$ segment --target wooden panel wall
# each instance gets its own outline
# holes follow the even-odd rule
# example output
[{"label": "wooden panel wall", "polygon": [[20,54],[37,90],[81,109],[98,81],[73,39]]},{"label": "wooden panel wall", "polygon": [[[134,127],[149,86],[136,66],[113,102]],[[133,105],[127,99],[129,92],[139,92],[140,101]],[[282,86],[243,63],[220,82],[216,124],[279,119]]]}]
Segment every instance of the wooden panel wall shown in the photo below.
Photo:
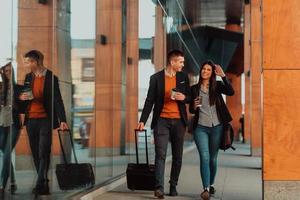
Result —
[{"label": "wooden panel wall", "polygon": [[250,74],[251,94],[251,108],[250,106],[251,120],[250,126],[251,132],[251,149],[252,155],[257,156],[261,156],[262,138],[262,108],[261,104],[262,96],[261,88],[262,80],[261,81],[262,73],[262,62],[261,51],[262,45],[261,22],[260,24],[261,19],[260,0],[252,0],[251,3],[251,70]]},{"label": "wooden panel wall", "polygon": [[[232,86],[233,87],[235,92],[234,96],[227,96],[226,99],[226,103],[229,109],[233,119],[232,122],[231,121],[234,131],[236,140],[237,138],[238,140],[238,136],[240,125],[239,119],[240,119],[242,112],[241,92],[241,76],[238,76],[234,74],[227,73],[227,76],[231,82]],[[226,24],[225,29],[228,30],[236,32],[242,32],[242,28],[240,25],[236,24]]]},{"label": "wooden panel wall", "polygon": [[138,72],[139,50],[139,44],[138,31],[139,25],[138,21],[139,17],[139,0],[128,0],[127,3],[127,43],[127,57],[133,62],[127,63],[126,86],[127,86],[126,93],[126,106],[127,110],[126,115],[126,136],[127,142],[134,142],[134,137],[133,130],[136,128],[138,120]]},{"label": "wooden panel wall", "polygon": [[251,104],[250,97],[251,99],[250,92],[251,92],[250,87],[250,77],[248,73],[249,71],[250,73],[251,59],[251,53],[250,38],[251,31],[250,10],[250,4],[246,4],[244,7],[244,64],[245,84],[245,92],[244,119],[244,138],[245,142],[251,141],[250,140],[251,136],[250,135],[251,131],[250,126],[251,119],[250,110],[250,102]]},{"label": "wooden panel wall", "polygon": [[[96,86],[95,103],[95,128],[96,132],[95,136],[91,138],[91,142],[94,142],[95,148],[105,148],[120,147],[121,113],[121,98],[122,82],[121,75],[122,71],[121,67],[122,51],[122,0],[97,0],[96,5],[96,35],[97,39],[95,57],[95,66],[96,78],[95,82]],[[107,38],[107,44],[101,44],[99,40],[101,35]]]},{"label": "wooden panel wall", "polygon": [[232,122],[231,121],[234,130],[235,138],[238,139],[238,131],[240,127],[240,123],[239,120],[241,116],[242,112],[241,95],[241,77],[234,74],[226,73],[226,75],[230,81],[232,86],[233,87],[235,92],[234,96],[227,96],[226,99],[226,104],[230,112],[233,119]]},{"label": "wooden panel wall", "polygon": [[154,46],[153,44],[154,56],[154,64],[156,71],[162,70],[166,65],[166,55],[167,57],[166,50],[166,33],[163,22],[163,18],[164,14],[163,11],[160,6],[156,6],[155,29]]},{"label": "wooden panel wall", "polygon": [[264,120],[263,126],[264,130],[263,144],[264,148],[263,170],[264,180],[300,180],[300,150],[299,146],[300,136],[300,106],[299,102],[300,98],[300,86],[299,82],[300,74],[300,63],[299,59],[300,51],[300,25],[298,21],[300,14],[300,5],[298,0],[280,1],[263,0],[263,57],[264,79],[264,87],[263,106],[264,112],[263,116]]},{"label": "wooden panel wall", "polygon": [[264,69],[299,69],[300,65],[299,54],[300,56],[300,27],[299,23],[300,15],[300,5],[298,0],[281,1],[263,0],[263,12],[264,46],[263,50],[264,58]]},{"label": "wooden panel wall", "polygon": [[300,125],[299,121],[300,111],[300,93],[298,92],[300,88],[299,84],[300,70],[264,70],[264,142],[264,169],[263,167],[264,180],[300,180],[300,150],[299,146],[300,136]]}]

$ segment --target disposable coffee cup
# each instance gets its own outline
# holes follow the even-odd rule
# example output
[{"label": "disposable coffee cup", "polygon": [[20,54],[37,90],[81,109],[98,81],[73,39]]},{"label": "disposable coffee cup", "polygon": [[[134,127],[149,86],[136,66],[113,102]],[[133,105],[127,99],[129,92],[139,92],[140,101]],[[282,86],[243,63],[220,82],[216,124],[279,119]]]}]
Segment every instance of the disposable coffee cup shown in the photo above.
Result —
[{"label": "disposable coffee cup", "polygon": [[23,90],[23,94],[24,93],[28,95],[28,100],[32,100],[34,97],[33,96],[32,89],[30,88],[26,88]]},{"label": "disposable coffee cup", "polygon": [[202,105],[202,98],[203,97],[199,96],[198,95],[197,100],[199,100],[200,104],[197,105],[196,108],[200,108]]},{"label": "disposable coffee cup", "polygon": [[177,91],[176,92],[176,88],[173,88],[171,91],[171,99],[174,100],[175,100],[175,96]]}]

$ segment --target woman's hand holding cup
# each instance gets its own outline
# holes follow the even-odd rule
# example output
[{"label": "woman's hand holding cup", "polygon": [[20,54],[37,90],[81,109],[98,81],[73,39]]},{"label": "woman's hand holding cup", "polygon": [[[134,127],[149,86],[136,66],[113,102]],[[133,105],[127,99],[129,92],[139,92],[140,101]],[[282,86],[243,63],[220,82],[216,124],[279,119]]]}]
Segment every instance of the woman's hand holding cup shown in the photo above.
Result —
[{"label": "woman's hand holding cup", "polygon": [[194,99],[194,106],[195,110],[197,107],[201,107],[202,105],[202,101],[201,97],[198,96],[198,97]]}]

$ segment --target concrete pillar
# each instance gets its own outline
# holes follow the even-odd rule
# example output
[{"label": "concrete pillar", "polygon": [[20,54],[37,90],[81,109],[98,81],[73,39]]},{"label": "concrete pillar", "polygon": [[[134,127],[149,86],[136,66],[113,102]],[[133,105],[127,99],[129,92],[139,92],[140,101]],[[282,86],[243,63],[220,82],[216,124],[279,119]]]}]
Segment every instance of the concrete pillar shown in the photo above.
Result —
[{"label": "concrete pillar", "polygon": [[[72,99],[71,86],[71,70],[70,63],[71,55],[70,20],[70,0],[58,1],[50,1],[46,4],[40,4],[35,0],[19,0],[18,19],[18,36],[17,49],[18,75],[17,79],[20,84],[24,82],[25,75],[30,70],[23,67],[23,55],[28,51],[34,49],[38,49],[44,54],[45,58],[44,62],[45,66],[53,71],[60,79],[60,87],[66,111],[68,121],[71,126],[71,106]],[[16,149],[16,169],[23,169],[31,166],[31,160],[27,157],[32,155],[28,143],[27,135],[25,131],[23,131],[20,136]],[[56,155],[60,154],[60,148],[56,131],[53,131],[53,137],[52,154]]]},{"label": "concrete pillar", "polygon": [[[280,200],[284,199],[295,200],[299,199],[300,195],[300,150],[299,146],[300,136],[299,134],[300,130],[300,107],[299,103],[300,99],[300,87],[299,83],[300,71],[300,63],[299,59],[300,51],[300,25],[298,21],[300,12],[300,5],[298,0],[280,1],[262,0],[262,6],[263,46],[262,50],[263,72],[263,164],[264,200]],[[261,21],[256,19],[256,23]]]}]

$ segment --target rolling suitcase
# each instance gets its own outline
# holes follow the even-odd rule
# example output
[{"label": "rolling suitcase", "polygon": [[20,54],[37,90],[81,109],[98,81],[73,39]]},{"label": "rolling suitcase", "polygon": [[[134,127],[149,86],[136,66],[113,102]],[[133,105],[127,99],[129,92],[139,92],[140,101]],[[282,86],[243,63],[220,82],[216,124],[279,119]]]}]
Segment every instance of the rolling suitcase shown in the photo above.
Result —
[{"label": "rolling suitcase", "polygon": [[68,133],[70,137],[71,146],[73,151],[75,162],[76,163],[70,163],[67,161],[65,151],[62,143],[61,134],[62,130],[58,130],[59,139],[63,157],[65,163],[61,164],[57,164],[56,167],[56,175],[59,187],[62,190],[70,190],[74,189],[83,188],[83,187],[88,188],[92,187],[95,183],[95,179],[92,166],[90,163],[78,163],[78,162],[75,151],[73,141],[70,130],[67,130]]},{"label": "rolling suitcase", "polygon": [[147,131],[145,130],[142,131],[145,132],[145,136],[146,154],[146,163],[144,164],[139,163],[138,148],[138,141],[137,137],[139,130],[135,130],[135,141],[136,155],[136,159],[137,163],[129,163],[127,167],[126,173],[127,181],[127,185],[128,189],[133,190],[152,190],[152,192],[155,188],[155,167],[153,164],[149,164],[148,152],[147,137]]}]

